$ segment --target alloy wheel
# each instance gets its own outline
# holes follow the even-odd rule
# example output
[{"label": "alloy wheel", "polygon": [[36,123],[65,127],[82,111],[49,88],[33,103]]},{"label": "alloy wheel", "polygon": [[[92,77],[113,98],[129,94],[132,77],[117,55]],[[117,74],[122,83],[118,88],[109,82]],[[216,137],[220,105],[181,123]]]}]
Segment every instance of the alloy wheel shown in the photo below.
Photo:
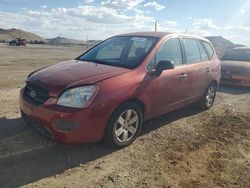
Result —
[{"label": "alloy wheel", "polygon": [[215,99],[216,91],[215,85],[213,84],[211,84],[207,91],[206,96],[206,105],[208,108],[211,107]]},{"label": "alloy wheel", "polygon": [[131,109],[128,109],[121,113],[121,114],[118,118],[115,124],[114,129],[115,136],[118,141],[122,143],[124,142],[128,142],[129,141],[135,136],[138,129],[139,121],[139,117],[136,111]]}]

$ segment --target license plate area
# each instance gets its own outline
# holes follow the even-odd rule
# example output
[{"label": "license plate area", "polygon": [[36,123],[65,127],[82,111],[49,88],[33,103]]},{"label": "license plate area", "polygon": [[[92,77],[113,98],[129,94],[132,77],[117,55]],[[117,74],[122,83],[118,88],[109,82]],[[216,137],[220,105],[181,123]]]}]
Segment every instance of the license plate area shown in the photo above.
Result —
[{"label": "license plate area", "polygon": [[233,78],[231,76],[230,73],[223,73],[222,75],[222,79],[229,80]]}]

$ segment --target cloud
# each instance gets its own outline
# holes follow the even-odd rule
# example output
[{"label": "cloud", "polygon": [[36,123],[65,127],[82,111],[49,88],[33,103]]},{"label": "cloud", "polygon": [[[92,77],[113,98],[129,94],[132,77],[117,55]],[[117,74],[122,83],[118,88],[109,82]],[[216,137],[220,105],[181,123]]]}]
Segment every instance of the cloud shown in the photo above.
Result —
[{"label": "cloud", "polygon": [[209,31],[209,30],[195,29],[188,29],[186,30],[188,34],[189,34],[205,37],[206,36],[210,36],[214,35],[213,32]]},{"label": "cloud", "polygon": [[178,23],[176,21],[170,20],[166,20],[165,23],[167,27],[174,27],[178,26]]},{"label": "cloud", "polygon": [[95,1],[93,0],[84,0],[85,3],[93,3]]},{"label": "cloud", "polygon": [[[44,9],[40,11],[28,10],[19,13],[1,12],[0,10],[0,28],[18,28],[36,33],[44,37],[55,37],[59,32],[63,36],[70,38],[83,39],[89,38],[94,39],[104,39],[113,35],[128,32],[136,31],[149,30],[153,31],[154,27],[155,18],[153,17],[147,16],[142,13],[137,13],[136,11],[132,14],[127,15],[121,10],[104,6],[90,6],[86,5],[84,6],[80,6],[73,8],[67,8],[63,7],[54,9]],[[131,5],[130,3],[130,7],[135,7]]]},{"label": "cloud", "polygon": [[41,5],[40,8],[46,9],[47,7],[47,5]]},{"label": "cloud", "polygon": [[250,37],[248,36],[233,35],[228,35],[224,37],[227,39],[228,39],[236,44],[241,44],[250,46],[249,40],[250,42]]},{"label": "cloud", "polygon": [[246,13],[246,9],[244,8],[242,8],[239,10],[240,14],[244,14],[243,15]]},{"label": "cloud", "polygon": [[150,2],[149,2],[145,4],[144,3],[144,7],[150,7],[154,8],[158,11],[160,11],[166,8],[164,7],[166,6],[161,5],[154,1]]},{"label": "cloud", "polygon": [[143,2],[145,0],[105,0],[101,2],[101,5],[109,8],[121,10],[136,10],[137,6]]},{"label": "cloud", "polygon": [[218,35],[218,32],[221,31],[221,27],[217,26],[212,19],[204,18],[198,18],[188,17],[187,20],[188,23],[186,27],[182,28],[182,32],[199,36],[205,36]]},{"label": "cloud", "polygon": [[242,31],[240,32],[244,31],[246,32],[250,31],[250,27],[245,26],[241,26],[239,25],[237,26],[227,26],[224,28],[225,30],[236,31]]},{"label": "cloud", "polygon": [[[120,24],[130,22],[134,20],[136,16],[128,16],[122,13],[115,9],[106,7],[86,6],[80,6],[76,8],[67,8],[61,7],[63,8],[52,9],[51,13],[50,14],[52,17],[58,15],[58,16],[63,15],[69,16],[69,20],[71,16],[80,19],[90,22],[102,24]],[[47,13],[43,13],[41,14],[45,14]]]},{"label": "cloud", "polygon": [[213,30],[221,30],[221,28],[213,23],[213,20],[205,18],[203,19],[192,19],[194,20],[193,24],[195,28],[195,29],[202,30],[208,30],[206,31]]}]

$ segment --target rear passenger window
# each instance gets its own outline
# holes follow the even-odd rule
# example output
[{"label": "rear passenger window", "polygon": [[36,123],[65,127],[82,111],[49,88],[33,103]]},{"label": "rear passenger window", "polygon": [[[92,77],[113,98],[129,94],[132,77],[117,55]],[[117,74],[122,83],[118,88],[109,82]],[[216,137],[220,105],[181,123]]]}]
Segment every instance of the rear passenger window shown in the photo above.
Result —
[{"label": "rear passenger window", "polygon": [[209,59],[211,59],[213,56],[214,55],[214,51],[210,44],[206,42],[202,41],[201,42],[204,46],[208,54]]},{"label": "rear passenger window", "polygon": [[208,55],[202,44],[199,42],[198,43],[200,51],[201,59],[203,61],[208,61],[209,57],[208,59]]},{"label": "rear passenger window", "polygon": [[192,64],[197,63],[201,61],[199,46],[198,45],[197,40],[193,39],[183,39],[184,48],[185,48],[187,64]]}]

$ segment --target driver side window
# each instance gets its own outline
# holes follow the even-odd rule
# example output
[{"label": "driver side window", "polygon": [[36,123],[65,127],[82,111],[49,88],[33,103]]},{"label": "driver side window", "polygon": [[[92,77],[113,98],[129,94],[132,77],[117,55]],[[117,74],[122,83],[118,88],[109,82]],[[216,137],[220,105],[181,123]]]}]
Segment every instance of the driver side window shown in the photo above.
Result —
[{"label": "driver side window", "polygon": [[158,50],[155,55],[151,63],[149,63],[148,68],[148,70],[151,70],[155,69],[156,65],[159,61],[172,61],[175,66],[183,65],[182,64],[182,53],[180,41],[178,38],[170,38],[172,39],[167,40]]}]

